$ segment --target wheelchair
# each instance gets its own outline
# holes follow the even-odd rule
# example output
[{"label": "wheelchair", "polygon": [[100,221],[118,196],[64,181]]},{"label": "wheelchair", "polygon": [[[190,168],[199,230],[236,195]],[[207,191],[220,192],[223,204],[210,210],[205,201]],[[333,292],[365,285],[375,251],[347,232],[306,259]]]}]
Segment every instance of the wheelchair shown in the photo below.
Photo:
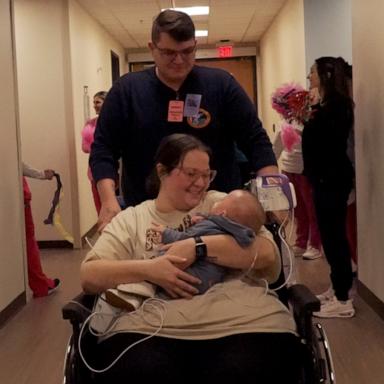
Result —
[{"label": "wheelchair", "polygon": [[[330,347],[324,329],[319,323],[313,323],[312,314],[320,309],[320,302],[306,286],[299,284],[294,284],[289,287],[285,286],[277,291],[279,298],[292,312],[296,323],[302,351],[301,376],[297,384],[317,384],[321,383],[332,384],[336,382]],[[67,384],[92,383],[95,374],[86,367],[80,355],[78,346],[82,326],[90,314],[94,306],[96,296],[82,293],[66,304],[62,310],[63,319],[70,321],[73,332],[69,339],[65,355],[64,366],[64,376],[63,383]],[[278,235],[279,224],[273,223],[266,226],[272,233],[277,244],[281,248],[280,239]],[[279,287],[285,280],[283,267],[279,279],[269,288]],[[85,345],[86,352],[92,352],[92,345]],[[83,340],[84,346],[87,340]]]},{"label": "wheelchair", "polygon": [[[301,284],[295,284],[287,287],[283,264],[283,255],[281,251],[282,267],[278,280],[274,283],[269,285],[269,288],[275,290],[280,300],[292,313],[296,324],[300,345],[302,359],[300,377],[297,384],[332,384],[336,382],[331,352],[326,334],[321,324],[313,322],[313,312],[320,311],[320,302],[312,292],[305,286]],[[69,340],[65,356],[64,367],[64,384],[93,383],[95,374],[85,366],[79,351],[79,340],[81,336],[82,327],[92,311],[97,296],[92,295],[80,294],[64,306],[62,310],[63,319],[71,321],[73,332]],[[275,242],[282,252],[283,241],[280,236],[280,224],[275,221],[271,220],[266,226],[273,236]],[[244,183],[244,188],[255,194],[254,175],[248,183]],[[92,357],[92,345],[84,345],[87,351]],[[96,342],[91,338],[91,343]],[[249,174],[246,179],[249,180]],[[87,340],[83,340],[85,344]]]}]

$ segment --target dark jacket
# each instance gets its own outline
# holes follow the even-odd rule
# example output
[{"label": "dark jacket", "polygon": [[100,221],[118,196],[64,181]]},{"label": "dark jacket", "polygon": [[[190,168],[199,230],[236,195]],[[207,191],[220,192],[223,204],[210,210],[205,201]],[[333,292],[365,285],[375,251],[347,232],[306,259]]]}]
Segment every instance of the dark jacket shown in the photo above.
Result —
[{"label": "dark jacket", "polygon": [[[93,176],[96,181],[105,178],[116,179],[118,165],[117,161],[121,156],[123,165],[123,192],[127,205],[134,205],[150,197],[145,191],[145,180],[154,166],[154,156],[162,137],[175,133],[183,133],[195,135],[211,148],[213,154],[211,167],[219,172],[211,187],[221,191],[228,191],[241,187],[240,172],[235,157],[235,142],[251,163],[252,170],[256,171],[266,166],[276,164],[270,141],[257,116],[255,106],[242,88],[228,72],[218,69],[195,66],[177,93],[158,79],[153,68],[124,75],[114,84],[107,96],[99,116],[94,141],[91,148],[90,163]],[[202,95],[200,108],[204,110],[210,120],[205,128],[193,128],[185,116],[181,123],[167,121],[169,100],[185,100],[186,94],[197,94]]]},{"label": "dark jacket", "polygon": [[348,182],[354,178],[354,173],[352,165],[347,153],[347,146],[348,138],[353,126],[353,105],[350,99],[339,95],[334,95],[321,105],[319,104],[314,107],[313,116],[305,125],[302,135],[302,149],[304,165],[304,173],[312,182],[327,181],[339,181],[344,180]]}]

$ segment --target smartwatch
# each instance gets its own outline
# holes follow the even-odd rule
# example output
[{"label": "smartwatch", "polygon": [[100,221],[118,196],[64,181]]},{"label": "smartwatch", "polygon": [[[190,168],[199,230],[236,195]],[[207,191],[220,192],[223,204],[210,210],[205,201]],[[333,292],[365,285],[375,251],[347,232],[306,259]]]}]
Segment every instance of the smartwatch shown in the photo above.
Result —
[{"label": "smartwatch", "polygon": [[200,236],[196,236],[194,237],[195,243],[195,251],[196,261],[199,260],[205,260],[207,256],[207,246],[203,241]]}]

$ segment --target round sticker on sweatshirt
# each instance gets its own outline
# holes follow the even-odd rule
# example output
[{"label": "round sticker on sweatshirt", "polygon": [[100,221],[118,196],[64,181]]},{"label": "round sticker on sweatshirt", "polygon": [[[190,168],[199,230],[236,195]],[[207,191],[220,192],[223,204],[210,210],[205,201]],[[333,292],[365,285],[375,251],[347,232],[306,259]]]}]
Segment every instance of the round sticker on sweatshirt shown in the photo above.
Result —
[{"label": "round sticker on sweatshirt", "polygon": [[198,129],[204,128],[209,124],[211,120],[211,116],[209,112],[201,108],[200,107],[198,114],[194,116],[189,116],[187,119],[188,124],[192,127]]}]

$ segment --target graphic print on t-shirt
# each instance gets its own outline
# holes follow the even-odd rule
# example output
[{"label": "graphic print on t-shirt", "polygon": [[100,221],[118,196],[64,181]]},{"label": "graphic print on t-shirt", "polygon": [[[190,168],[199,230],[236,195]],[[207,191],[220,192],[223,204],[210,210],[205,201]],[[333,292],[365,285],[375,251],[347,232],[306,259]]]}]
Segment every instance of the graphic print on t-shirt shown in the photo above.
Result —
[{"label": "graphic print on t-shirt", "polygon": [[[145,250],[147,251],[151,251],[155,250],[157,246],[161,244],[161,233],[158,232],[152,228],[148,228],[146,231],[145,238]],[[182,220],[182,223],[177,227],[173,229],[175,229],[180,232],[183,232],[192,225],[192,222],[191,217],[188,213]]]}]

